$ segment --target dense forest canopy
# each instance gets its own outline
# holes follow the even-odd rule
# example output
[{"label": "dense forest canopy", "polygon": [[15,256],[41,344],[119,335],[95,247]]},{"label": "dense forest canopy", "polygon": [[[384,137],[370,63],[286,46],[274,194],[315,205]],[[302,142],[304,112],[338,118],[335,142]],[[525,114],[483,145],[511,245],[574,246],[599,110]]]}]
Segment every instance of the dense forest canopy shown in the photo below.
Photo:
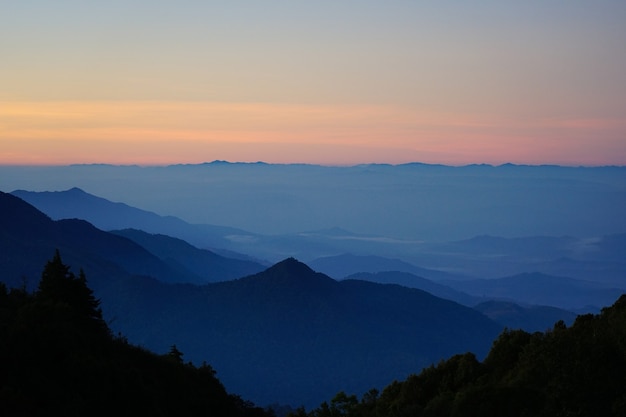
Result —
[{"label": "dense forest canopy", "polygon": [[[118,415],[121,409],[127,414],[169,416],[264,416],[273,414],[227,392],[210,365],[185,363],[184,354],[173,344],[167,354],[159,355],[130,344],[122,335],[114,336],[103,319],[100,304],[89,287],[83,270],[77,276],[63,262],[58,250],[44,268],[38,288],[32,294],[24,288],[9,289],[0,282],[0,415],[16,416],[69,415]],[[401,381],[394,381],[381,391],[372,388],[360,398],[342,391],[314,410],[297,409],[290,414],[295,417],[444,416],[626,416],[626,294],[596,315],[580,315],[569,328],[560,320],[550,331],[531,333],[520,330],[504,330],[495,341],[489,353],[481,363],[473,353],[459,353]]]},{"label": "dense forest canopy", "polygon": [[7,416],[79,416],[100,416],[125,415],[186,416],[261,416],[270,414],[235,395],[227,393],[210,365],[204,364],[198,367],[184,362],[183,355],[174,344],[166,355],[158,355],[130,344],[121,335],[113,336],[102,316],[99,303],[88,286],[86,275],[81,271],[77,277],[63,261],[58,251],[45,266],[38,289],[32,294],[24,288],[10,289],[0,282],[0,415]]},{"label": "dense forest canopy", "polygon": [[579,316],[571,327],[567,328],[563,322],[557,322],[551,331],[531,333],[520,330],[505,330],[497,339],[485,360],[480,363],[472,353],[458,354],[400,382],[395,380],[381,392],[373,389],[358,400],[356,396],[340,392],[334,398],[308,413],[301,408],[291,416],[302,417],[436,416],[475,417],[530,416],[626,416],[626,295],[622,295],[611,307],[604,308],[599,315],[588,314]]}]

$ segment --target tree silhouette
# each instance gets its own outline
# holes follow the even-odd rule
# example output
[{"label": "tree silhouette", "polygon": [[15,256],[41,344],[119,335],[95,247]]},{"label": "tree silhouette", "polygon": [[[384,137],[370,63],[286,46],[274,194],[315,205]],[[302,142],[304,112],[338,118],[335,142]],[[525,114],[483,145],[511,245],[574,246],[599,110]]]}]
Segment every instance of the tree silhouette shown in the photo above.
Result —
[{"label": "tree silhouette", "polygon": [[22,289],[9,288],[0,282],[0,416],[84,416],[102,417],[120,414],[127,415],[244,417],[271,417],[270,413],[226,391],[210,365],[204,364],[200,367],[182,363],[182,353],[173,345],[169,355],[159,355],[133,345],[120,337],[113,337],[103,321],[98,301],[87,286],[85,274],[81,271],[76,277],[57,252],[45,266],[37,292],[29,293]]},{"label": "tree silhouette", "polygon": [[579,316],[570,328],[561,321],[557,322],[552,330],[530,334],[521,330],[506,330],[496,339],[490,352],[481,364],[472,353],[459,354],[410,376],[404,381],[394,381],[380,392],[366,393],[358,404],[354,405],[354,399],[341,391],[329,404],[325,402],[309,413],[301,408],[292,413],[292,417],[355,417],[404,416],[423,417],[440,416],[463,417],[592,416],[626,416],[626,295],[622,295],[612,306],[604,308],[599,315],[587,314]]},{"label": "tree silhouette", "polygon": [[68,308],[73,319],[83,324],[86,328],[97,331],[109,331],[103,318],[99,300],[94,297],[93,292],[87,285],[87,280],[84,271],[81,269],[77,278],[69,266],[64,264],[57,248],[54,257],[46,263],[41,278],[35,298],[42,303]]},{"label": "tree silhouette", "polygon": [[171,346],[167,356],[172,359],[176,362],[179,363],[183,364],[183,353],[179,350],[175,344]]}]

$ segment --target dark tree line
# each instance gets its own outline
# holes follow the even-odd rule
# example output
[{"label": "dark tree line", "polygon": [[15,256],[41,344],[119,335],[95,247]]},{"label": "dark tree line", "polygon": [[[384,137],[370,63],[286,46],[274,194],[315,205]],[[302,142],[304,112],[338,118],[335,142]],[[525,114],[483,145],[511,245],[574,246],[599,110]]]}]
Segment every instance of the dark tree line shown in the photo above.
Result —
[{"label": "dark tree line", "polygon": [[[37,291],[30,293],[24,288],[9,289],[0,282],[0,416],[93,416],[126,415],[185,416],[265,416],[269,413],[226,391],[210,365],[195,366],[184,362],[182,353],[174,344],[165,355],[158,355],[130,344],[122,337],[113,336],[102,316],[99,303],[88,286],[83,271],[76,276],[57,254],[45,265]],[[456,355],[402,381],[394,381],[380,392],[372,389],[360,398],[342,392],[312,411],[298,410],[291,414],[298,417],[441,416],[626,416],[626,295],[597,315],[581,315],[570,328],[560,321],[546,333],[529,333],[519,330],[506,330],[495,341],[487,357],[480,363],[472,353]]]},{"label": "dark tree line", "polygon": [[45,265],[38,288],[34,293],[27,292],[25,288],[9,289],[0,282],[0,416],[86,416],[137,415],[170,416],[264,416],[268,413],[235,395],[228,394],[209,365],[195,366],[182,360],[183,354],[174,345],[168,354],[158,355],[130,344],[122,337],[114,337],[103,319],[98,300],[94,296],[82,271],[76,276],[63,262],[58,251]]},{"label": "dark tree line", "polygon": [[626,416],[626,295],[622,295],[613,306],[603,309],[600,315],[581,315],[569,329],[561,322],[556,323],[553,329],[544,333],[529,333],[519,330],[505,330],[494,343],[486,359],[480,363],[472,353],[456,355],[400,382],[394,381],[381,392],[372,389],[361,398],[341,392],[330,401],[307,413],[303,408],[291,414],[295,417],[357,417],[452,416],[457,417],[474,416],[478,417],[573,416]]}]

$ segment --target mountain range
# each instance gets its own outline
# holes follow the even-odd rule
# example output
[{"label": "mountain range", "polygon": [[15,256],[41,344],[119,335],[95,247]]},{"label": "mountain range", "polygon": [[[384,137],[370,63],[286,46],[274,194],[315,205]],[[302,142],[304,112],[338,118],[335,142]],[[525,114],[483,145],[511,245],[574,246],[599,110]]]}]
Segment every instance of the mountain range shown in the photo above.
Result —
[{"label": "mountain range", "polygon": [[[163,216],[118,202],[114,202],[88,193],[75,187],[65,191],[51,192],[33,192],[22,190],[14,190],[12,194],[28,202],[55,220],[73,218],[78,218],[86,220],[102,230],[111,230],[134,229],[178,238],[190,243],[197,247],[206,249],[211,248],[227,249],[230,245],[229,235],[237,240],[236,236],[246,236],[250,239],[255,238],[254,234],[235,228],[218,226],[207,224],[190,224],[178,218],[171,216]],[[234,254],[235,258],[242,254]]]},{"label": "mountain range", "polygon": [[572,311],[593,310],[600,306],[608,305],[623,293],[624,289],[610,287],[602,283],[585,281],[564,277],[552,276],[540,273],[527,273],[495,279],[486,279],[459,281],[445,281],[447,285],[457,290],[473,296],[499,300],[506,300],[529,305],[536,305],[551,306]]},{"label": "mountain range", "polygon": [[[562,299],[562,293],[568,291],[570,297],[577,295],[587,301],[594,299],[598,303],[612,296],[618,296],[622,294],[622,290],[614,290],[601,289],[594,292],[584,288],[576,287],[577,280],[571,280],[573,285],[567,286],[565,282],[561,282],[562,287],[557,291],[550,291],[537,303],[528,303],[511,289],[508,300],[497,293],[488,294],[484,291],[476,290],[477,285],[473,291],[464,292],[453,288],[457,282],[447,285],[429,280],[407,272],[391,271],[372,273],[358,273],[348,276],[347,279],[356,279],[384,284],[393,283],[402,285],[407,287],[420,289],[442,298],[451,300],[476,309],[495,321],[510,329],[523,329],[527,331],[544,331],[552,327],[556,321],[561,320],[568,324],[574,321],[577,314],[564,308],[555,307]],[[525,292],[519,295],[526,296],[541,291],[542,283],[535,285],[531,282],[526,282]],[[481,283],[486,282],[488,287],[490,280],[461,281],[461,285]],[[580,313],[597,310],[593,308],[579,309]],[[520,287],[524,285],[523,276],[519,280]]]},{"label": "mountain range", "polygon": [[[336,281],[290,258],[256,275],[197,288],[160,286],[160,293],[152,292],[152,298],[160,300],[156,304],[144,305],[139,301],[133,302],[125,322],[119,323],[124,332],[135,334],[139,343],[161,349],[173,341],[193,360],[207,360],[218,372],[220,378],[231,391],[240,393],[260,404],[277,401],[293,404],[313,405],[341,390],[361,393],[392,380],[404,377],[436,362],[453,352],[472,351],[482,357],[502,327],[477,311],[417,290],[394,285],[384,285],[355,280]],[[140,285],[122,292],[130,300],[139,300],[145,291]],[[148,324],[136,316],[147,311],[152,319]],[[164,340],[165,333],[172,340]]]},{"label": "mountain range", "polygon": [[113,230],[113,234],[127,238],[143,247],[164,261],[172,270],[176,271],[182,276],[191,277],[185,282],[197,284],[202,284],[233,279],[265,270],[265,265],[250,260],[224,257],[210,250],[197,248],[183,240],[160,234],[152,234],[136,229]]},{"label": "mountain range", "polygon": [[[282,236],[267,236],[250,234],[244,231],[209,225],[193,225],[172,217],[165,217],[120,203],[114,203],[75,188],[62,192],[38,192],[14,191],[14,195],[21,196],[55,218],[77,217],[96,222],[101,227],[131,227],[113,232],[129,238],[159,257],[177,277],[168,279],[200,284],[235,278],[264,269],[272,263],[254,260],[264,256],[274,259],[303,255],[309,266],[338,280],[359,273],[387,274],[361,277],[366,280],[398,284],[426,290],[472,307],[487,298],[527,305],[544,305],[580,312],[598,311],[626,288],[626,234],[617,234],[591,239],[543,236],[509,239],[487,236],[481,236],[461,241],[410,245],[423,263],[435,268],[420,267],[406,260],[375,255],[369,251],[388,250],[390,245],[406,251],[407,242],[399,243],[356,235],[340,228]],[[199,249],[181,240],[186,237],[205,244],[228,244],[228,249]],[[314,254],[339,252],[347,248],[362,254],[341,253],[336,255],[314,258]],[[440,285],[438,293],[424,278]],[[167,236],[159,231],[172,232],[176,238]],[[571,277],[559,272],[572,273]],[[402,275],[398,271],[413,275]]]},{"label": "mountain range", "polygon": [[46,192],[14,191],[13,194],[29,202],[54,219],[81,218],[104,230],[134,228],[153,234],[162,234],[185,240],[198,248],[207,249],[230,258],[248,259],[266,267],[287,257],[296,257],[337,279],[359,272],[403,271],[434,280],[460,280],[470,278],[497,278],[537,272],[552,276],[560,276],[604,284],[608,287],[626,288],[626,233],[587,238],[539,236],[505,238],[485,235],[463,240],[447,242],[426,242],[357,234],[341,228],[337,228],[280,235],[263,235],[227,227],[199,224],[191,224],[170,216],[163,216],[91,195],[79,189],[74,188],[66,191]]},{"label": "mountain range", "polygon": [[[478,279],[458,273],[419,267],[403,260],[371,255],[342,254],[314,259],[310,264],[342,281],[314,271],[291,257],[270,267],[240,253],[231,258],[194,246],[179,238],[132,228],[104,231],[81,219],[52,219],[14,195],[0,194],[4,281],[14,286],[37,283],[37,268],[57,247],[71,264],[85,269],[98,296],[103,300],[105,314],[113,329],[127,335],[132,342],[163,352],[175,342],[190,360],[211,362],[228,388],[262,404],[277,402],[315,406],[317,401],[343,389],[356,393],[401,378],[449,355],[470,350],[484,355],[497,332],[504,327],[542,331],[558,320],[573,321],[575,314],[562,309],[589,311],[611,303],[622,291],[606,284],[532,273],[496,279]],[[75,188],[62,193],[13,193],[41,197],[40,205],[51,204],[48,209],[60,217],[89,212],[115,217],[107,226],[140,226],[158,229],[167,223],[177,225],[174,230],[195,230],[194,225],[95,197]],[[541,238],[529,241],[544,248],[527,248],[521,239],[514,240],[480,237],[471,240],[439,244],[450,252],[482,257],[487,253],[517,250],[523,256],[549,252],[551,256],[563,255],[560,248],[581,243],[573,238]],[[619,262],[619,234],[589,243],[601,248],[595,262]],[[346,236],[347,230],[326,230],[326,236]],[[264,384],[250,384],[251,380],[263,380]],[[76,203],[70,197],[90,204]]]},{"label": "mountain range", "polygon": [[318,271],[323,272],[337,279],[342,279],[354,274],[365,272],[374,273],[393,271],[409,273],[413,275],[426,278],[433,281],[450,280],[468,279],[473,277],[460,274],[456,274],[434,269],[422,268],[400,259],[394,259],[373,255],[357,255],[348,253],[338,255],[318,258],[307,263]]},{"label": "mountain range", "polygon": [[102,231],[83,220],[53,220],[22,200],[9,194],[0,193],[0,241],[2,281],[12,286],[21,285],[23,276],[31,287],[36,284],[40,266],[58,249],[70,265],[84,270],[97,297],[101,299],[105,318],[115,332],[120,332],[132,342],[158,352],[164,352],[174,343],[193,362],[207,361],[214,367],[226,387],[260,404],[276,402],[313,406],[339,390],[360,392],[406,376],[459,351],[471,351],[484,356],[502,326],[475,310],[416,289],[354,280],[336,281],[291,258],[285,260],[259,273],[238,279],[201,285],[180,283],[181,271],[122,234],[146,236],[134,231],[117,234]]},{"label": "mountain range", "polygon": [[[175,344],[189,361],[211,363],[230,392],[237,392],[259,404],[278,403],[315,406],[338,391],[361,393],[407,376],[453,354],[471,351],[482,357],[503,327],[542,331],[558,320],[571,324],[576,313],[594,312],[613,302],[626,289],[626,235],[620,209],[624,202],[624,169],[616,166],[590,169],[554,167],[488,166],[449,167],[408,164],[404,166],[364,165],[350,168],[288,165],[211,163],[197,166],[145,167],[86,166],[26,168],[1,167],[0,184],[27,182],[32,173],[40,190],[46,184],[72,183],[68,191],[0,193],[0,279],[9,285],[32,289],[37,285],[41,265],[58,249],[69,264],[84,270],[111,328],[132,342],[161,353]],[[89,194],[76,185],[163,213],[184,213],[193,223]]]},{"label": "mountain range", "polygon": [[[626,219],[622,214],[625,201],[626,167],[588,167],[501,165],[444,166],[414,163],[397,165],[369,164],[342,167],[298,164],[239,163],[216,161],[203,164],[159,166],[74,165],[70,166],[0,166],[0,190],[7,191],[19,189],[39,191],[61,190],[77,187],[112,201],[118,201],[158,213],[176,216],[190,223],[228,226],[262,235],[296,235],[303,232],[328,230],[336,227],[353,232],[356,237],[377,237],[413,242],[446,242],[466,239],[479,235],[501,236],[508,238],[530,236],[555,236],[594,237],[626,232]],[[376,252],[380,256],[399,257],[398,246],[394,245],[393,250]],[[329,256],[338,253],[325,253],[314,257]],[[431,267],[420,262],[411,262],[424,267]],[[345,248],[340,253],[355,252]],[[302,260],[312,259],[297,255]]]},{"label": "mountain range", "polygon": [[410,273],[392,270],[377,273],[363,272],[355,273],[344,278],[345,279],[353,279],[384,284],[396,284],[425,291],[442,298],[451,300],[467,306],[473,306],[485,300],[478,296],[472,296],[468,294],[454,289],[450,286]]},{"label": "mountain range", "polygon": [[126,238],[102,231],[85,221],[77,219],[67,219],[55,221],[23,201],[4,192],[0,196],[1,213],[0,226],[2,233],[2,263],[5,280],[12,285],[22,285],[21,280],[34,281],[30,284],[36,284],[40,266],[58,249],[65,254],[68,260],[79,261],[81,266],[95,274],[103,276],[147,275],[168,282],[186,279],[178,276],[162,261],[142,247]]},{"label": "mountain range", "polygon": [[569,326],[574,322],[578,315],[575,313],[554,307],[538,305],[524,306],[511,302],[492,300],[488,300],[473,307],[508,329],[523,329],[528,332],[544,332],[553,328],[556,322],[562,322]]}]

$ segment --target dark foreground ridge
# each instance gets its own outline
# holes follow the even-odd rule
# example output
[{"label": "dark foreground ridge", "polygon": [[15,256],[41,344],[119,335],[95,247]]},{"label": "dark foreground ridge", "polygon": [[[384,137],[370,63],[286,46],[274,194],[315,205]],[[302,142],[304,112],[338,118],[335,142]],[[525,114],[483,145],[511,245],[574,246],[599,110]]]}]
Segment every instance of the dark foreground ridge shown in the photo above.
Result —
[{"label": "dark foreground ridge", "polygon": [[63,262],[58,252],[46,265],[37,290],[33,294],[21,289],[9,289],[0,282],[0,416],[62,416],[79,415],[86,416],[141,415],[168,416],[264,416],[268,413],[235,395],[227,393],[211,366],[204,364],[199,367],[183,362],[183,355],[174,345],[166,355],[158,355],[128,343],[123,337],[113,337],[102,316],[98,301],[87,286],[85,274],[75,276]]},{"label": "dark foreground ridge", "polygon": [[503,332],[497,339],[485,360],[480,363],[472,353],[456,355],[400,382],[393,382],[380,392],[374,389],[368,392],[359,401],[356,396],[340,392],[333,399],[308,413],[302,408],[292,413],[292,417],[329,417],[334,416],[355,417],[384,416],[479,416],[484,417],[509,416],[513,417],[532,416],[626,416],[626,295],[622,295],[611,307],[604,308],[599,315],[588,314],[579,316],[570,328],[560,320],[550,332],[532,334],[521,330]]},{"label": "dark foreground ridge", "polygon": [[[264,412],[226,393],[235,392],[259,404],[279,403],[315,407],[341,390],[360,396],[340,394],[314,412],[318,415],[460,415],[625,415],[625,323],[622,300],[599,316],[581,315],[570,329],[561,322],[548,333],[504,332],[489,352],[502,327],[478,312],[416,289],[350,279],[338,282],[291,258],[246,278],[204,285],[172,284],[172,268],[134,241],[99,230],[83,220],[54,221],[18,198],[0,192],[1,281],[20,290],[0,289],[0,408],[0,415],[92,415],[117,413],[117,407],[139,415],[203,415],[235,415]],[[103,300],[103,317],[78,270],[75,277],[60,267],[62,277],[71,278],[61,292],[34,279],[56,246],[73,265],[84,266],[96,295]],[[112,337],[101,319],[128,338]],[[508,312],[503,304],[487,306],[492,313]],[[171,354],[158,356],[132,344],[159,352]],[[199,364],[206,360],[212,364],[198,367],[184,362]],[[221,380],[215,380],[212,369],[216,369]],[[87,409],[97,403],[97,411]]]}]

